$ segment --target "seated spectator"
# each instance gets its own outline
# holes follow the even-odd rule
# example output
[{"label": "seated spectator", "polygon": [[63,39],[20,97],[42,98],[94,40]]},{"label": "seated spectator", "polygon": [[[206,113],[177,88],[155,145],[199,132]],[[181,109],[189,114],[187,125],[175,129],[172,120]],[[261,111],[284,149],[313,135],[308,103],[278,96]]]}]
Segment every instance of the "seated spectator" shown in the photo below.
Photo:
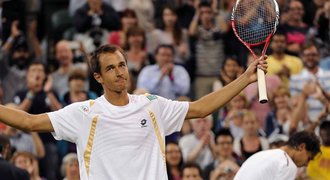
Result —
[{"label": "seated spectator", "polygon": [[76,153],[68,153],[62,160],[61,169],[61,173],[64,178],[63,180],[79,180],[80,178],[79,169],[78,158]]},{"label": "seated spectator", "polygon": [[330,166],[329,161],[330,163],[330,121],[325,121],[321,123],[320,128],[320,135],[322,144],[321,147],[321,152],[316,155],[315,158],[310,161],[308,165],[307,170],[308,176],[312,179],[330,179],[330,172],[329,170]]},{"label": "seated spectator", "polygon": [[[57,94],[60,97],[64,96],[65,93],[69,91],[68,82],[68,77],[70,72],[75,69],[81,69],[85,70],[87,75],[87,67],[86,63],[74,63],[73,60],[73,54],[72,50],[70,46],[70,42],[66,40],[62,40],[58,42],[57,43],[55,47],[55,57],[59,65],[59,66],[57,70],[51,74],[51,76],[53,80],[53,85],[52,90],[54,90]],[[88,81],[86,81],[85,91],[86,90],[88,89]]]},{"label": "seated spectator", "polygon": [[[238,157],[233,151],[233,144],[234,138],[230,132],[230,131],[231,130],[223,128],[225,129],[220,129],[220,131],[216,134],[215,139],[215,152],[216,156],[214,162],[208,165],[204,171],[204,179],[216,179],[225,175],[228,173],[233,172],[238,170],[239,166],[241,163]],[[230,166],[225,166],[224,164],[228,164]],[[234,164],[236,165],[232,165],[232,163]],[[238,168],[233,168],[236,167]]]},{"label": "seated spectator", "polygon": [[187,95],[190,89],[190,78],[188,73],[182,66],[174,64],[173,59],[174,51],[173,46],[169,45],[161,45],[156,48],[155,55],[157,64],[144,67],[138,77],[137,88],[143,88],[147,90],[151,93],[173,100],[180,96]]},{"label": "seated spectator", "polygon": [[68,80],[69,87],[69,91],[64,94],[61,101],[62,105],[65,106],[70,104],[76,102],[84,101],[90,99],[96,99],[97,95],[94,92],[88,91],[85,90],[86,84],[86,79],[87,79],[85,70],[80,69],[75,69],[69,73]]},{"label": "seated spectator", "polygon": [[205,118],[194,119],[190,120],[192,125],[193,133],[184,136],[179,140],[179,144],[182,151],[183,157],[185,163],[192,162],[196,163],[203,169],[209,164],[213,161],[214,137],[214,135],[211,130],[212,124],[213,119],[211,115],[210,115]]},{"label": "seated spectator", "polygon": [[235,138],[234,145],[234,152],[244,161],[257,152],[268,149],[269,145],[267,139],[260,137],[258,132],[259,126],[258,119],[257,121],[256,117],[253,112],[246,110],[243,111],[243,115],[242,128],[244,133],[242,137]]},{"label": "seated spectator", "polygon": [[39,167],[38,160],[30,153],[22,151],[23,152],[16,152],[11,159],[12,164],[13,164],[17,167],[25,170],[28,171],[31,180],[47,180],[44,178],[40,177],[39,172]]},{"label": "seated spectator", "polygon": [[139,26],[138,25],[138,20],[134,11],[130,9],[125,9],[124,11],[120,13],[121,19],[121,26],[120,30],[110,32],[109,35],[108,40],[109,44],[113,44],[118,46],[124,49],[126,42],[128,39],[126,36],[127,33],[130,28]]},{"label": "seated spectator", "polygon": [[232,180],[238,171],[240,167],[233,161],[231,160],[225,160],[217,166],[217,168],[212,171],[209,180]]},{"label": "seated spectator", "polygon": [[[272,102],[273,110],[270,112],[268,114],[265,121],[265,125],[264,129],[267,136],[267,137],[271,138],[271,136],[274,136],[278,134],[283,134],[289,136],[292,130],[291,127],[292,117],[294,109],[291,105],[290,96],[291,98],[290,93],[287,88],[286,88],[282,86],[275,90]],[[301,126],[299,130],[303,130]]]},{"label": "seated spectator", "polygon": [[150,64],[147,53],[145,50],[145,44],[146,39],[144,30],[138,27],[133,27],[127,30],[126,36],[127,40],[125,44],[125,51],[127,55],[127,64],[128,68],[131,73],[131,78],[132,78],[136,81],[137,78],[142,69],[147,65]]},{"label": "seated spectator", "polygon": [[0,135],[0,168],[1,166],[0,171],[1,177],[2,179],[23,180],[29,180],[30,178],[29,174],[27,171],[17,167],[7,161],[7,160],[11,155],[11,148],[9,139],[5,136],[4,135]]},{"label": "seated spectator", "polygon": [[[118,14],[111,5],[105,3],[100,0],[88,0],[85,4],[75,12],[73,19],[74,26],[80,35],[74,39],[83,41],[88,53],[97,47],[107,42],[108,31],[118,30],[120,26],[120,19]],[[87,43],[92,42],[89,44]]]},{"label": "seated spectator", "polygon": [[171,180],[181,180],[182,174],[181,175],[181,170],[183,166],[183,160],[181,150],[177,142],[167,142],[166,145],[166,159],[167,171],[168,179]]},{"label": "seated spectator", "polygon": [[230,101],[228,104],[227,109],[228,107],[228,112],[224,113],[223,118],[221,124],[216,124],[216,132],[222,127],[228,128],[231,130],[230,131],[235,138],[241,137],[243,136],[242,123],[243,114],[243,110],[247,108],[247,102],[246,98],[244,94],[240,93],[231,100]]},{"label": "seated spectator", "polygon": [[190,179],[197,180],[202,180],[202,171],[199,165],[194,163],[188,163],[184,165],[182,172],[182,180],[192,180]]},{"label": "seated spectator", "polygon": [[174,63],[184,65],[190,57],[190,52],[188,42],[188,34],[187,30],[183,29],[179,23],[177,15],[176,10],[170,6],[164,6],[161,11],[162,17],[160,20],[159,27],[148,34],[147,43],[147,49],[149,53],[154,52],[156,47],[162,44],[169,44],[173,46],[175,50],[174,57]]}]

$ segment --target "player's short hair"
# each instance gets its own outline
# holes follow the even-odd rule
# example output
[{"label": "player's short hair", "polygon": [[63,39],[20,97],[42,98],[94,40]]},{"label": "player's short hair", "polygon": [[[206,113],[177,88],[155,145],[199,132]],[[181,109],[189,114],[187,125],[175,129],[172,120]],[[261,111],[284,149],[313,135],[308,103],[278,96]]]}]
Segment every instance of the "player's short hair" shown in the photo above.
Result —
[{"label": "player's short hair", "polygon": [[222,128],[216,133],[215,138],[215,142],[218,142],[216,141],[218,137],[223,136],[230,136],[232,140],[232,143],[234,141],[234,137],[233,136],[228,128]]},{"label": "player's short hair", "polygon": [[305,143],[305,147],[307,151],[311,152],[312,156],[311,155],[311,159],[315,158],[313,157],[320,152],[320,141],[318,137],[316,136],[314,132],[302,131],[294,134],[290,137],[287,143],[287,145],[295,149],[296,148],[300,145]]},{"label": "player's short hair", "polygon": [[91,53],[89,63],[89,67],[92,73],[99,73],[101,72],[100,61],[100,56],[107,53],[114,54],[118,51],[122,54],[125,60],[125,62],[127,62],[127,58],[125,53],[124,52],[120,47],[115,45],[106,44],[99,47],[93,52]]}]

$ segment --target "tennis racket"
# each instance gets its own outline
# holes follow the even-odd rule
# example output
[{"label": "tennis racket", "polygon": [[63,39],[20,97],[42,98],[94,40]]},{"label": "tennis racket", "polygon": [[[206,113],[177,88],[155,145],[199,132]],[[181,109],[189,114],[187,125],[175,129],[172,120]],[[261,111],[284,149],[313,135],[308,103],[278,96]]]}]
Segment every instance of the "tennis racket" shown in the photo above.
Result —
[{"label": "tennis racket", "polygon": [[[231,20],[232,28],[234,33],[241,43],[243,43],[251,53],[255,59],[259,59],[252,48],[254,47],[258,47],[264,44],[261,56],[264,56],[269,44],[272,37],[276,30],[279,20],[279,9],[276,0],[237,0],[232,12]],[[257,71],[258,82],[259,100],[260,103],[264,103],[268,102],[266,86],[265,77],[265,72],[258,68]]]}]

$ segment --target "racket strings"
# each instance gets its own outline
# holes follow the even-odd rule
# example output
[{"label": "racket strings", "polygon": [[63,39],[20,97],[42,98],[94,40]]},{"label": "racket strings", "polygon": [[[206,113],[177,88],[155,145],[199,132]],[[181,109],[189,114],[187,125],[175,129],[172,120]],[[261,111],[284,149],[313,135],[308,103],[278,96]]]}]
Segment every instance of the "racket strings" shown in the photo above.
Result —
[{"label": "racket strings", "polygon": [[257,0],[253,1],[249,0],[241,0],[236,6],[232,17],[235,23],[235,28],[238,35],[244,42],[251,44],[257,44],[265,41],[269,35],[273,33],[276,27],[277,23],[277,14],[275,9],[275,5],[273,0]]}]

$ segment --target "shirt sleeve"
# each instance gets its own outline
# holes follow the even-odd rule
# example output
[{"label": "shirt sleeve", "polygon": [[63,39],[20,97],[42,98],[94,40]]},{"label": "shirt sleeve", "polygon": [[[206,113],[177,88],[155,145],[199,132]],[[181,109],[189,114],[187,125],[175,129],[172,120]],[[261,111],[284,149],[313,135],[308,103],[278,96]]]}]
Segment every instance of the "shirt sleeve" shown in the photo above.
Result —
[{"label": "shirt sleeve", "polygon": [[84,116],[83,110],[89,107],[82,102],[78,102],[80,103],[74,103],[65,107],[65,108],[53,112],[47,113],[54,129],[54,131],[52,134],[56,140],[66,140],[71,142],[75,142],[79,135],[79,130],[81,129],[82,123]]},{"label": "shirt sleeve", "polygon": [[174,132],[180,131],[184,121],[189,108],[189,103],[187,102],[182,102],[169,100],[162,97],[158,97],[158,101],[160,106],[161,114],[161,119],[164,126],[165,134],[166,135],[172,134]]}]

